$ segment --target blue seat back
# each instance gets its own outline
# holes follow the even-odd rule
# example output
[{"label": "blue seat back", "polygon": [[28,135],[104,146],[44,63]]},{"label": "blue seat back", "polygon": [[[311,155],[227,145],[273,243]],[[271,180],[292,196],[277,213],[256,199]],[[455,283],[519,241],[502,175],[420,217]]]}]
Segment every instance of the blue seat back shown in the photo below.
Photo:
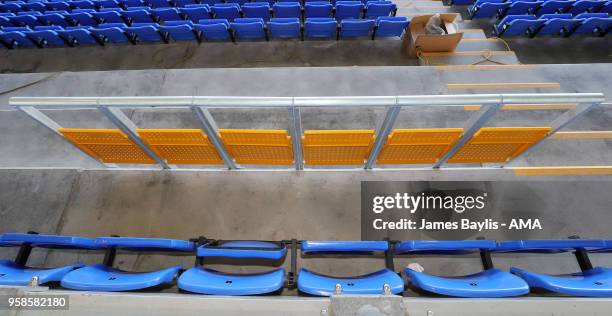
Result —
[{"label": "blue seat back", "polygon": [[205,39],[210,40],[226,40],[230,39],[230,32],[229,34],[230,26],[228,20],[224,19],[209,19],[205,20],[202,20],[197,24],[193,26],[200,31]]},{"label": "blue seat back", "polygon": [[25,3],[21,5],[21,10],[28,11],[39,11],[41,12],[46,10],[45,4],[42,2],[32,2],[28,3]]},{"label": "blue seat back", "polygon": [[579,20],[574,20],[572,14],[543,14],[538,19],[545,20],[545,22],[536,35],[539,36],[564,36],[569,34],[580,22]]},{"label": "blue seat back", "polygon": [[270,18],[270,5],[266,2],[256,2],[252,3],[246,3],[242,6],[242,10],[245,18],[260,18],[267,22]]},{"label": "blue seat back", "polygon": [[123,17],[132,23],[150,23],[155,22],[147,10],[141,9],[129,9],[127,10],[122,12]]},{"label": "blue seat back", "polygon": [[254,258],[275,260],[279,260],[284,258],[287,252],[286,246],[275,243],[260,241],[226,241],[214,246],[208,245],[203,245],[197,248],[197,257],[213,257],[236,258]]},{"label": "blue seat back", "polygon": [[94,240],[97,246],[105,248],[114,248],[132,251],[144,252],[147,251],[166,251],[187,252],[191,252],[195,250],[194,242],[182,240],[157,238],[145,238],[123,237],[99,237]]},{"label": "blue seat back", "polygon": [[573,1],[559,0],[547,0],[549,1],[544,1],[544,3],[540,5],[540,7],[535,11],[536,15],[540,16],[544,14],[551,14],[564,12],[568,10],[572,5]]},{"label": "blue seat back", "polygon": [[68,42],[74,45],[81,44],[92,44],[97,43],[95,39],[92,35],[90,31],[90,27],[78,26],[74,27],[69,27],[62,31],[57,32]]},{"label": "blue seat back", "polygon": [[374,20],[364,19],[346,19],[341,21],[340,35],[343,37],[365,37],[370,35],[374,26]]},{"label": "blue seat back", "polygon": [[179,9],[187,18],[188,19],[194,23],[198,23],[201,20],[206,19],[210,19],[210,9],[207,7],[188,7],[184,8]]},{"label": "blue seat back", "polygon": [[[0,235],[0,242],[14,246],[29,245],[36,247],[58,249],[100,249],[100,247],[95,244],[95,240],[91,238],[68,236],[62,236],[38,234],[12,233],[7,233]],[[50,27],[46,26],[47,27],[40,27],[40,30],[50,29],[61,30],[61,28]]]},{"label": "blue seat back", "polygon": [[394,3],[382,2],[368,2],[366,5],[366,18],[375,18],[380,17],[389,16],[393,15],[397,8]]},{"label": "blue seat back", "polygon": [[413,240],[409,241],[404,241],[394,244],[394,253],[399,255],[404,254],[446,254],[450,255],[459,254],[463,254],[482,251],[488,251],[495,250],[496,246],[496,242],[492,240],[448,240],[440,241],[418,240]]},{"label": "blue seat back", "polygon": [[338,19],[357,19],[361,18],[363,14],[364,4],[360,1],[336,1],[336,10],[335,17]]},{"label": "blue seat back", "polygon": [[268,25],[270,32],[272,38],[301,38],[301,27],[299,18],[272,18]]},{"label": "blue seat back", "polygon": [[55,25],[64,27],[69,25],[65,18],[65,14],[67,14],[67,12],[61,13],[48,13],[48,12],[44,14],[37,17],[40,22],[45,25]]},{"label": "blue seat back", "polygon": [[96,9],[96,7],[94,3],[88,0],[81,0],[77,1],[72,1],[69,3],[72,9]]},{"label": "blue seat back", "polygon": [[607,13],[584,13],[576,16],[575,18],[578,20],[582,20],[574,31],[575,34],[591,35],[600,36],[605,35],[612,27],[612,18],[607,15]]},{"label": "blue seat back", "polygon": [[118,1],[114,0],[99,0],[97,3],[98,7],[101,8],[120,8]]},{"label": "blue seat back", "polygon": [[331,16],[333,7],[330,2],[324,1],[312,1],[306,3],[304,7],[304,13],[306,18],[326,18]]},{"label": "blue seat back", "polygon": [[100,40],[99,41],[105,42],[118,43],[126,43],[131,41],[125,31],[126,25],[122,23],[104,23],[98,25],[97,28],[93,28],[89,31]]},{"label": "blue seat back", "polygon": [[66,16],[66,20],[70,21],[71,23],[76,24],[83,26],[97,26],[98,22],[93,18],[92,14],[87,13],[83,12],[78,12],[80,13],[71,13],[67,15]]},{"label": "blue seat back", "polygon": [[264,20],[261,18],[236,18],[231,24],[231,28],[234,30],[235,34],[238,39],[261,39],[265,38],[264,24]]},{"label": "blue seat back", "polygon": [[200,4],[193,0],[173,0],[174,4],[178,7],[184,7],[188,5]]},{"label": "blue seat back", "polygon": [[579,0],[575,2],[574,2],[567,12],[576,15],[587,12],[596,12],[603,6],[605,2],[604,1],[592,0]]},{"label": "blue seat back", "polygon": [[498,252],[518,252],[541,253],[554,253],[575,251],[577,249],[583,249],[589,251],[597,251],[606,248],[606,243],[602,240],[592,240],[570,239],[565,240],[521,240],[498,242],[495,251]]},{"label": "blue seat back", "polygon": [[66,2],[60,1],[56,1],[58,2],[47,2],[46,4],[46,8],[49,10],[70,10],[70,5]]},{"label": "blue seat back", "polygon": [[126,33],[135,41],[152,42],[157,42],[164,40],[161,34],[157,28],[155,23],[134,23],[132,26],[125,28]]},{"label": "blue seat back", "polygon": [[536,9],[540,7],[540,5],[544,2],[522,1],[516,1],[511,4],[503,14],[504,15],[512,15],[531,14],[535,13]]},{"label": "blue seat back", "polygon": [[114,23],[124,23],[125,21],[123,17],[120,12],[114,11],[100,11],[102,12],[92,13],[93,17],[97,20],[99,24]]},{"label": "blue seat back", "polygon": [[14,25],[19,26],[29,26],[31,27],[38,26],[42,25],[38,20],[35,15],[18,15],[13,17],[9,17],[9,19]]},{"label": "blue seat back", "polygon": [[301,246],[301,250],[302,254],[309,254],[313,255],[320,254],[343,254],[366,255],[382,252],[389,250],[389,244],[385,241],[302,241]]},{"label": "blue seat back", "polygon": [[233,3],[223,3],[221,4],[216,4],[212,7],[212,11],[214,15],[215,19],[225,19],[232,22],[236,18],[240,18],[240,5]]},{"label": "blue seat back", "polygon": [[335,19],[331,18],[307,18],[305,22],[305,30],[304,32],[306,37],[319,38],[331,38],[336,36],[337,28],[337,23]]},{"label": "blue seat back", "polygon": [[403,35],[409,24],[409,21],[407,17],[379,17],[376,21],[376,37],[400,37]]},{"label": "blue seat back", "polygon": [[126,9],[136,7],[141,7],[146,5],[140,0],[118,0],[120,6]]},{"label": "blue seat back", "polygon": [[273,5],[274,18],[301,18],[301,5],[297,2],[278,2]]},{"label": "blue seat back", "polygon": [[170,21],[159,27],[160,31],[169,35],[169,37],[177,41],[197,40],[197,38],[193,28],[193,23],[190,21]]},{"label": "blue seat back", "polygon": [[179,13],[178,9],[174,8],[159,8],[157,9],[151,9],[150,11],[154,18],[156,18],[161,21],[173,21],[182,20],[182,18],[179,14]]}]

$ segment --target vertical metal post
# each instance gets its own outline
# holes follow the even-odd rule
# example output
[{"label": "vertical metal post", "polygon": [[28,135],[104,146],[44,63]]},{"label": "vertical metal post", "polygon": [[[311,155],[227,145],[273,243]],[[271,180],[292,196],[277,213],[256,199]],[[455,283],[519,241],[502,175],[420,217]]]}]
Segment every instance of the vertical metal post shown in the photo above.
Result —
[{"label": "vertical metal post", "polygon": [[376,138],[371,152],[367,160],[365,165],[365,169],[372,169],[383,147],[387,140],[388,136],[392,129],[398,115],[400,111],[401,107],[397,105],[386,108],[387,110],[386,115],[380,127],[377,132]]},{"label": "vertical metal post", "polygon": [[480,253],[481,260],[483,267],[484,270],[488,270],[494,268],[494,267],[491,256],[490,251],[486,250],[481,250]]},{"label": "vertical metal post", "polygon": [[469,139],[495,115],[502,107],[504,103],[499,103],[497,104],[488,104],[482,105],[479,111],[472,115],[470,119],[467,123],[464,129],[464,133],[459,140],[455,143],[451,149],[434,164],[433,168],[438,168],[445,163],[467,143]]},{"label": "vertical metal post", "polygon": [[119,108],[108,107],[104,106],[99,106],[98,109],[109,118],[110,121],[118,127],[122,131],[141,149],[148,155],[156,161],[162,168],[166,169],[170,169],[170,166],[141,140],[136,131],[137,127]]},{"label": "vertical metal post", "polygon": [[293,149],[294,157],[294,162],[296,170],[303,170],[303,158],[301,137],[302,137],[301,115],[299,107],[292,106],[288,108],[289,114],[289,128],[292,140]]},{"label": "vertical metal post", "polygon": [[237,166],[233,159],[229,154],[227,150],[223,144],[217,133],[217,127],[215,122],[212,116],[209,112],[205,107],[197,106],[191,106],[191,110],[196,116],[199,120],[203,128],[209,139],[223,160],[228,169],[237,169]]},{"label": "vertical metal post", "polygon": [[104,166],[109,167],[109,165],[92,156],[87,152],[83,150],[67,139],[59,132],[59,129],[62,128],[59,124],[33,106],[17,106],[17,109],[42,125],[54,133],[60,136],[61,138],[80,151],[86,154],[86,156],[97,162]]}]

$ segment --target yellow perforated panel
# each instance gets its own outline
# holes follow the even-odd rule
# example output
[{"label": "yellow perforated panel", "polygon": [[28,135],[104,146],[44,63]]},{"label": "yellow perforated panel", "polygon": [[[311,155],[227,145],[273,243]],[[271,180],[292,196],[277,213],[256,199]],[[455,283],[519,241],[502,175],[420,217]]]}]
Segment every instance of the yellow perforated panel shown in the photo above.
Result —
[{"label": "yellow perforated panel", "polygon": [[441,129],[395,129],[389,136],[387,141],[378,157],[377,163],[382,164],[423,164],[434,163],[449,150],[452,145],[456,142],[463,133],[463,129],[459,128],[443,128]]},{"label": "yellow perforated panel", "polygon": [[77,146],[88,153],[92,156],[106,163],[122,163],[145,164],[153,164],[156,162],[151,158],[135,144],[121,131],[117,129],[86,129],[60,128],[59,131],[63,136],[71,141]]},{"label": "yellow perforated panel", "polygon": [[363,164],[367,158],[371,150],[374,138],[374,130],[310,130],[304,132],[303,141],[305,163],[309,165],[346,165]]},{"label": "yellow perforated panel", "polygon": [[288,165],[293,164],[293,153],[291,139],[286,130],[257,130],[219,129],[220,136],[229,152],[237,163],[248,164],[281,165]]},{"label": "yellow perforated panel", "polygon": [[182,164],[222,164],[223,161],[205,134],[200,129],[137,129],[138,132],[141,137],[158,155],[169,163]]},{"label": "yellow perforated panel", "polygon": [[515,157],[535,143],[543,138],[551,131],[551,127],[508,127],[506,128],[482,128],[452,157],[449,160],[450,163],[475,163],[498,162],[505,162]]}]

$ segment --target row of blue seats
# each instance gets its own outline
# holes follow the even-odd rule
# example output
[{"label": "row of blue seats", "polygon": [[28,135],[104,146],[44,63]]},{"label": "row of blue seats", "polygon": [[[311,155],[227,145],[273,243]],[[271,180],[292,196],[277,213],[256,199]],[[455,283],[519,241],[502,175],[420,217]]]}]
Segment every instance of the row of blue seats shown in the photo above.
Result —
[{"label": "row of blue seats", "polygon": [[[208,239],[201,237],[190,241],[152,238],[104,237],[95,238],[8,233],[0,236],[0,246],[20,248],[15,260],[0,260],[0,285],[20,286],[31,284],[49,284],[57,281],[64,288],[87,291],[123,291],[140,290],[176,282],[179,289],[196,293],[216,295],[251,295],[275,293],[286,287],[298,289],[302,293],[313,295],[326,296],[334,294],[381,294],[387,291],[397,295],[405,291],[406,285],[437,294],[458,297],[508,297],[526,295],[533,288],[543,289],[562,294],[575,296],[604,297],[612,296],[612,269],[592,266],[588,256],[589,252],[612,252],[612,240],[526,240],[497,242],[490,240],[441,241],[299,241],[295,240],[277,241],[225,241]],[[550,253],[573,252],[582,271],[567,275],[548,275],[513,267],[509,273],[495,268],[490,254],[497,253]],[[398,274],[394,270],[394,256],[415,255],[461,255],[479,252],[484,270],[472,275],[448,277],[426,274],[420,269],[408,267]],[[302,257],[342,254],[352,256],[385,254],[385,268],[361,276],[343,277],[323,274],[303,268],[297,271],[297,254],[299,246]],[[183,253],[197,256],[196,264],[185,271],[180,265],[152,272],[129,272],[113,268],[118,249],[139,252],[150,251]],[[26,266],[32,247],[101,250],[106,251],[103,263],[94,265],[75,264],[57,268],[33,268]],[[243,263],[250,259],[262,259],[278,267],[283,263],[288,251],[291,251],[291,271],[287,273],[282,267],[271,271],[252,274],[238,274],[221,272],[205,266],[208,258],[214,257],[229,260],[238,259]]]},{"label": "row of blue seats", "polygon": [[468,10],[469,15],[472,19],[481,18],[491,18],[496,17],[500,18],[506,15],[511,15],[532,14],[538,16],[546,14],[567,13],[574,15],[585,13],[603,13],[612,14],[612,1],[608,0],[580,0],[576,1],[556,0],[541,1],[533,0],[477,0]]},{"label": "row of blue seats", "polygon": [[226,19],[230,21],[240,17],[253,18],[261,18],[267,21],[272,17],[281,18],[313,18],[334,17],[338,19],[357,19],[362,18],[373,19],[384,16],[395,16],[396,10],[396,5],[388,1],[372,1],[365,5],[358,1],[338,1],[335,7],[327,2],[310,2],[303,7],[297,2],[278,3],[271,7],[266,3],[248,3],[242,6],[235,4],[216,4],[212,8],[207,5],[191,5],[185,8],[148,9],[148,8],[124,10],[118,9],[110,9],[99,12],[92,9],[78,9],[71,12],[63,11],[48,11],[44,13],[36,12],[0,13],[0,27],[15,26],[20,27],[27,26],[31,27],[49,25],[66,26],[95,26],[105,23],[125,23],[129,25],[136,23],[157,23],[162,24],[168,21],[190,20],[196,24],[203,19]]},{"label": "row of blue seats", "polygon": [[237,18],[231,23],[224,19],[205,19],[196,24],[189,21],[170,21],[163,25],[152,23],[134,23],[131,27],[121,23],[100,24],[98,28],[82,27],[39,26],[32,29],[25,27],[7,27],[0,31],[0,42],[7,48],[13,49],[19,47],[77,46],[85,44],[128,43],[136,44],[142,42],[197,41],[255,40],[284,39],[299,39],[310,38],[339,40],[340,38],[369,37],[373,40],[379,37],[401,37],[409,23],[407,17],[381,17],[376,20],[364,19],[346,19],[338,23],[334,18],[307,18],[303,26],[298,18],[272,18],[267,24],[262,18]]},{"label": "row of blue seats", "polygon": [[548,14],[538,17],[531,15],[509,15],[504,18],[495,26],[493,31],[494,35],[501,37],[522,36],[530,37],[543,36],[557,36],[568,37],[574,34],[583,35],[600,36],[604,36],[612,30],[612,18],[605,13],[583,13],[574,17],[570,14]]}]

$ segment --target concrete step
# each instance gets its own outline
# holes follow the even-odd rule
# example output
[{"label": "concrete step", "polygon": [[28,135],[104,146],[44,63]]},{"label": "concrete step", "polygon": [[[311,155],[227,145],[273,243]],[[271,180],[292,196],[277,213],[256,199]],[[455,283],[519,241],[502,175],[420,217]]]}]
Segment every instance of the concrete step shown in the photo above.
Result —
[{"label": "concrete step", "polygon": [[[526,81],[520,82],[492,82],[489,80],[485,80],[485,82],[446,82],[446,92],[450,94],[481,93],[555,93],[562,92],[561,85],[557,82]],[[474,79],[481,78],[474,75]]]},{"label": "concrete step", "polygon": [[468,65],[480,62],[479,64],[497,64],[494,62],[488,61],[484,58],[488,55],[489,59],[505,64],[518,64],[519,62],[514,52],[510,51],[484,51],[458,51],[452,52],[430,53],[423,53],[420,63],[422,65]]},{"label": "concrete step", "polygon": [[487,37],[482,29],[476,28],[465,28],[460,26],[462,25],[459,25],[459,30],[464,33],[463,34],[463,39],[486,39]]},{"label": "concrete step", "polygon": [[494,38],[483,39],[477,38],[465,38],[460,41],[456,50],[459,51],[478,51],[485,50],[500,51],[509,50],[505,43],[498,39]]}]

